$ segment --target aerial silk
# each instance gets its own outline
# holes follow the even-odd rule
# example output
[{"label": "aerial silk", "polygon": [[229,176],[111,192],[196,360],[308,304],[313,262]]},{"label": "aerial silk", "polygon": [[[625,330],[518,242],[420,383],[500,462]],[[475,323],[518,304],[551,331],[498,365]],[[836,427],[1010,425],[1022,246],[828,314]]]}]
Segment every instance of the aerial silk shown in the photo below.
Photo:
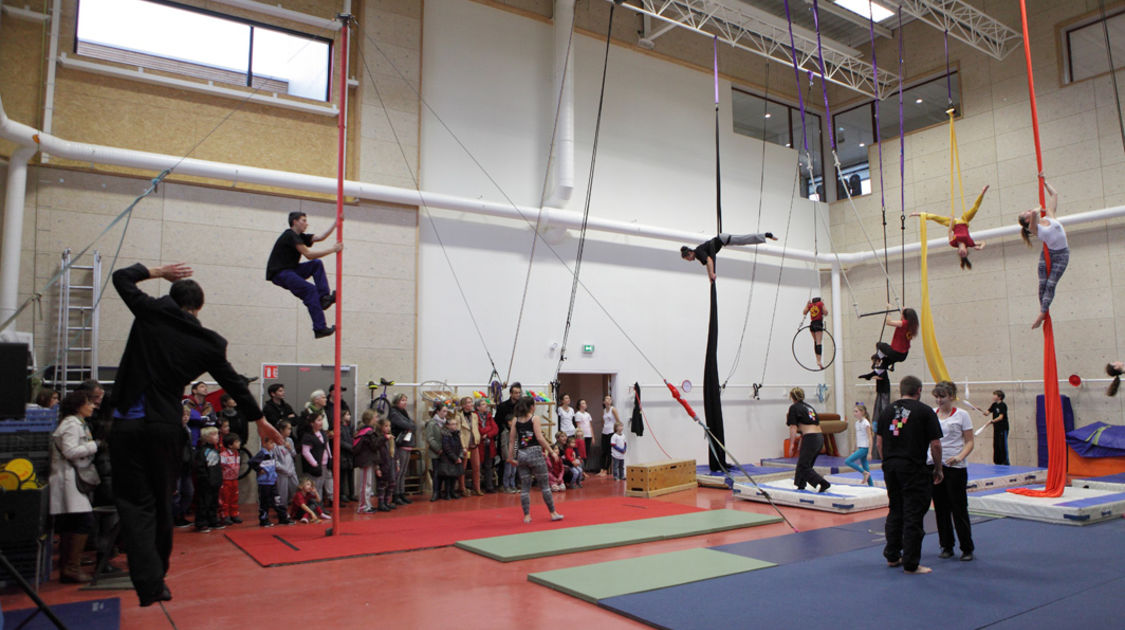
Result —
[{"label": "aerial silk", "polygon": [[[1062,406],[1059,389],[1052,319],[1048,313],[1043,325],[1044,345],[1044,399],[1048,454],[1048,474],[1044,490],[1034,490],[1026,488],[1012,488],[1009,492],[1030,496],[1045,497],[1060,497],[1067,484],[1067,461],[1066,442]],[[1021,16],[1030,100],[1030,105],[1038,172],[1043,172],[1043,164],[1038,122],[1027,21],[1026,0],[1020,0]],[[1039,181],[1040,207],[1046,208],[1042,177]],[[1044,244],[1044,254],[1049,275],[1051,262],[1048,248]]]},{"label": "aerial silk", "polygon": [[[724,426],[721,403],[721,391],[717,357],[718,335],[718,309],[716,283],[710,281],[710,314],[703,382],[704,415],[711,439],[719,443],[725,443]],[[725,470],[725,462],[719,457],[717,448],[709,448],[709,462],[711,470]]]}]

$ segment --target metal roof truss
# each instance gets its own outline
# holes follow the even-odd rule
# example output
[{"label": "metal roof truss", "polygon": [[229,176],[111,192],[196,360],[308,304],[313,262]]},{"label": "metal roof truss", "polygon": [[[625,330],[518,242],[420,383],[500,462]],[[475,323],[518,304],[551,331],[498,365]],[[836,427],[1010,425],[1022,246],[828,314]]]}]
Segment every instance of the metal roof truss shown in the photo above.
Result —
[{"label": "metal roof truss", "polygon": [[902,7],[903,11],[928,24],[942,31],[948,31],[950,36],[998,60],[1002,60],[1013,50],[1022,45],[1022,37],[1020,33],[961,0],[899,0],[898,4]]}]

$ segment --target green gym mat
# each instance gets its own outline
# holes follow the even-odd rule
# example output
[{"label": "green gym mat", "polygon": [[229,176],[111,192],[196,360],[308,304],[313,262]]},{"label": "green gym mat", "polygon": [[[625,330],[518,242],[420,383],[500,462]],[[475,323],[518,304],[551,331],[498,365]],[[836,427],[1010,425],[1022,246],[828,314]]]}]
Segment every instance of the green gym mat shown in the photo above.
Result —
[{"label": "green gym mat", "polygon": [[592,603],[597,603],[600,599],[637,593],[776,566],[772,563],[705,548],[699,548],[530,574],[528,580]]},{"label": "green gym mat", "polygon": [[606,548],[697,535],[778,522],[779,517],[726,509],[719,509],[623,522],[565,528],[462,541],[458,541],[455,546],[502,562],[506,562]]}]

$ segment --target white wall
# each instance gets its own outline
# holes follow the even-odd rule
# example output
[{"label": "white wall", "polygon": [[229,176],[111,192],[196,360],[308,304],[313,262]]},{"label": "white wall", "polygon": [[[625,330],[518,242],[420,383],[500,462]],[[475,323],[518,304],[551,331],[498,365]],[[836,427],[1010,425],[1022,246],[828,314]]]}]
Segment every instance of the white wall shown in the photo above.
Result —
[{"label": "white wall", "polygon": [[[552,85],[551,25],[470,2],[431,0],[424,5],[423,97],[433,112],[423,106],[420,143],[423,187],[430,190],[537,206],[544,178],[557,96]],[[529,223],[424,210],[420,219],[418,377],[482,382],[492,370],[484,349],[486,345],[504,379],[542,383],[554,376],[558,355],[550,349],[563,336],[578,233],[548,230],[535,249],[522,321],[518,318],[533,240]],[[595,216],[699,232],[699,242],[715,233],[713,83],[710,75],[615,46],[611,53],[590,214]],[[580,277],[594,297],[579,289],[564,371],[618,373],[616,399],[627,398],[627,384],[693,381],[697,389],[687,398],[702,411],[700,392],[707,330],[708,286],[701,266],[679,260],[678,243],[589,232]],[[744,462],[779,454],[784,436],[784,389],[794,383],[820,383],[821,379],[794,364],[789,346],[816,276],[803,264],[787,262],[779,287],[779,260],[763,258],[758,267],[745,345],[732,385],[763,381],[780,387],[764,391],[763,401],[749,401],[748,389],[728,389],[725,407],[726,432],[733,454]],[[812,250],[812,207],[806,200],[790,205],[797,156],[788,149],[731,134],[728,83],[720,85],[725,231],[750,232],[758,229],[759,181],[765,160],[765,193],[761,203],[761,230],[779,233],[787,246]],[[583,211],[604,49],[602,41],[575,35],[577,187],[567,209]],[[630,461],[661,459],[652,432],[673,457],[706,458],[706,443],[664,390],[646,388],[644,400],[653,429],[630,448]],[[725,378],[734,361],[754,271],[752,254],[725,250],[720,261],[720,372]],[[450,271],[455,269],[483,337],[480,341]],[[770,324],[776,311],[768,369],[763,367]],[[498,190],[472,161],[476,159],[499,185]],[[581,344],[594,343],[594,355],[582,355]],[[626,417],[632,405],[618,405]]]}]

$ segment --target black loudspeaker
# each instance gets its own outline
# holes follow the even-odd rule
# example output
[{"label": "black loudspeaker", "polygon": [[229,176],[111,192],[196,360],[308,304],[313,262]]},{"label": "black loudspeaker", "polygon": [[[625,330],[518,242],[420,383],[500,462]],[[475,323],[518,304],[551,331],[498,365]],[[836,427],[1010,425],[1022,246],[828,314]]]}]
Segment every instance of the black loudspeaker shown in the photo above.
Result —
[{"label": "black loudspeaker", "polygon": [[0,418],[24,418],[27,388],[28,345],[24,343],[0,343]]}]

